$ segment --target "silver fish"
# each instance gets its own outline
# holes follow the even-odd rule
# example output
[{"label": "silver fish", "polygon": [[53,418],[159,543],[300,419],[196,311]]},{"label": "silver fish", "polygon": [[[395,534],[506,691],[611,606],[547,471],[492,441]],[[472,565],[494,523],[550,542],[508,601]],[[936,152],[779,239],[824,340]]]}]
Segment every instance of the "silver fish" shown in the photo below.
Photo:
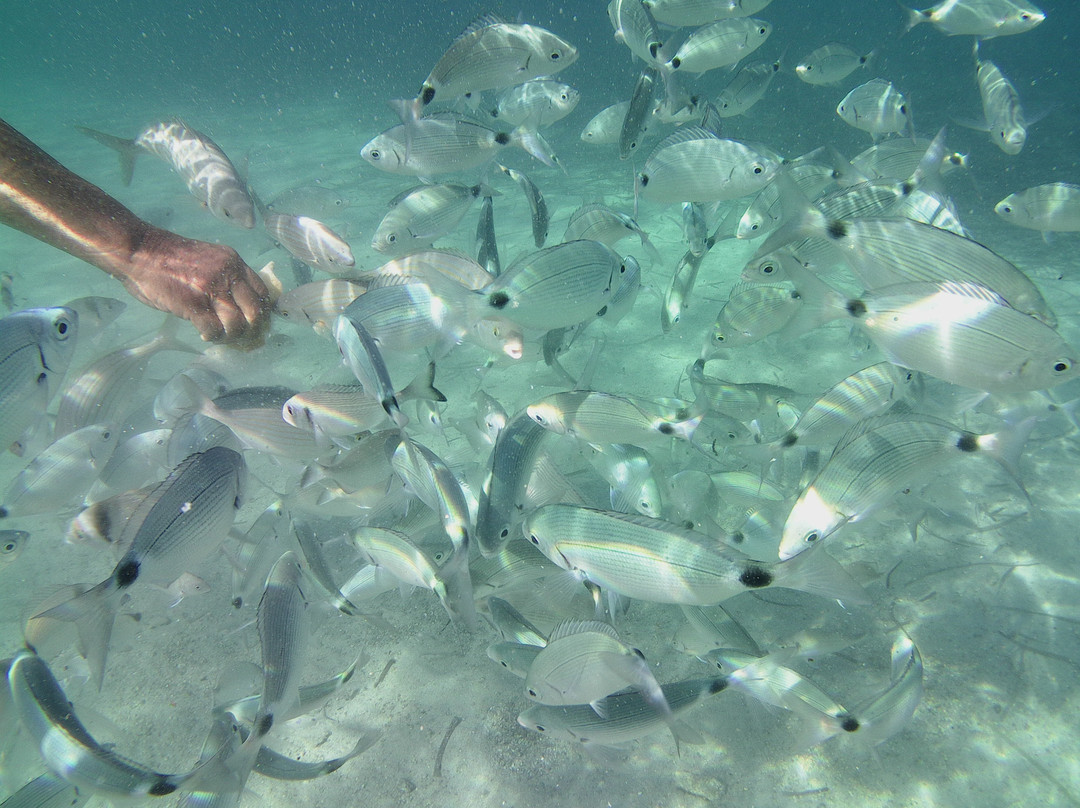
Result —
[{"label": "silver fish", "polygon": [[546,202],[540,190],[530,178],[522,172],[500,165],[499,168],[518,184],[522,191],[529,206],[531,217],[532,230],[535,245],[538,249],[543,247],[548,233],[550,218]]},{"label": "silver fish", "polygon": [[622,124],[626,117],[630,105],[629,101],[617,103],[605,108],[595,115],[583,129],[580,135],[582,141],[599,145],[619,142]]},{"label": "silver fish", "polygon": [[837,84],[858,69],[867,67],[872,61],[877,51],[873,50],[865,54],[861,54],[840,43],[829,43],[814,50],[798,63],[795,69],[796,76],[810,85],[828,85]]},{"label": "silver fish", "polygon": [[607,7],[608,16],[614,31],[615,39],[625,45],[636,56],[648,64],[654,63],[659,53],[662,44],[659,38],[655,22],[641,0],[611,0]]},{"label": "silver fish", "polygon": [[486,650],[487,657],[523,680],[527,675],[532,663],[541,650],[543,646],[524,644],[511,641],[504,641],[490,644]]},{"label": "silver fish", "polygon": [[334,327],[334,336],[344,361],[357,379],[370,393],[379,400],[387,415],[400,427],[406,426],[408,418],[401,410],[384,360],[376,342],[363,324],[342,314],[336,319]]},{"label": "silver fish", "polygon": [[596,316],[608,303],[620,279],[627,272],[627,264],[609,247],[596,241],[576,240],[544,249],[516,263],[483,290],[484,310],[489,314],[498,314],[525,328],[548,330],[575,325]]},{"label": "silver fish", "polygon": [[114,619],[125,592],[138,581],[167,586],[200,559],[208,555],[223,541],[241,503],[246,473],[243,458],[235,451],[222,447],[215,447],[184,460],[143,502],[128,521],[118,541],[130,545],[108,578],[69,601],[38,615],[76,622],[80,637],[80,647],[86,656],[94,680],[100,685],[104,674],[105,659]]},{"label": "silver fish", "polygon": [[636,83],[622,122],[618,138],[620,158],[625,160],[638,148],[648,127],[655,106],[653,102],[660,76],[658,68],[651,65],[643,69]]},{"label": "silver fish", "polygon": [[985,121],[992,142],[1008,155],[1015,155],[1021,151],[1026,141],[1026,121],[1018,93],[1013,85],[993,62],[979,58],[978,42],[977,39],[973,49],[977,70],[976,82],[979,88]]},{"label": "silver fish", "polygon": [[996,214],[1011,224],[1044,232],[1080,232],[1080,186],[1062,182],[1057,182],[1031,188],[1011,194],[999,202],[994,209]]},{"label": "silver fish", "polygon": [[863,519],[904,488],[924,479],[954,456],[983,453],[1013,471],[1023,443],[1034,424],[1032,420],[1013,430],[981,435],[958,429],[944,422],[926,417],[899,419],[879,416],[858,423],[845,434],[822,469],[800,495],[790,512],[784,525],[779,551],[780,559],[790,559],[820,543],[845,524]]},{"label": "silver fish", "polygon": [[690,440],[704,413],[699,409],[700,404],[676,400],[651,401],[640,397],[626,396],[587,390],[576,390],[550,395],[528,406],[526,410],[531,418],[546,429],[592,444],[628,443],[641,446],[666,441],[673,437]]},{"label": "silver fish", "polygon": [[655,260],[659,260],[659,254],[647,235],[633,218],[627,215],[613,210],[609,207],[600,203],[588,203],[583,205],[570,215],[563,238],[564,242],[582,239],[589,239],[602,242],[612,248],[624,238],[634,235],[638,237],[643,248],[647,249]]},{"label": "silver fish", "polygon": [[351,206],[353,200],[345,190],[318,183],[306,183],[291,187],[279,193],[266,203],[266,208],[270,213],[301,214],[312,216],[324,220],[337,218],[341,212]]},{"label": "silver fish", "polygon": [[448,101],[460,96],[519,84],[530,79],[550,75],[568,67],[576,61],[579,52],[575,47],[546,29],[532,25],[507,23],[492,14],[478,19],[457,38],[435,65],[415,99],[400,106],[411,121],[419,119],[425,108],[435,100]]},{"label": "silver fish", "polygon": [[163,774],[141,766],[120,756],[95,740],[76,715],[69,700],[46,663],[34,652],[21,652],[12,663],[8,675],[14,707],[31,739],[39,747],[45,764],[67,782],[90,793],[117,799],[127,799],[169,795],[183,787],[196,772],[181,774]]},{"label": "silver fish", "polygon": [[83,127],[77,127],[78,131],[119,152],[124,185],[130,184],[136,158],[141,151],[149,152],[169,164],[185,181],[191,194],[208,207],[215,216],[222,220],[246,229],[254,228],[256,221],[255,205],[243,180],[222,149],[206,135],[177,121],[159,123],[149,127],[132,140],[127,140]]},{"label": "silver fish", "polygon": [[699,26],[725,18],[750,16],[759,12],[768,6],[773,0],[643,0],[644,5],[650,10],[657,21],[674,26]]},{"label": "silver fish", "polygon": [[721,138],[699,127],[684,126],[660,142],[648,157],[637,180],[637,187],[642,197],[663,203],[686,202],[709,202],[739,198],[759,190],[772,178],[780,165],[777,161],[740,142]]},{"label": "silver fish", "polygon": [[67,369],[76,346],[79,320],[74,310],[63,307],[42,309],[28,309],[0,318],[0,410],[5,414],[0,423],[0,447],[6,448],[22,434],[45,410]]},{"label": "silver fish", "polygon": [[542,136],[520,127],[509,133],[496,131],[457,114],[440,112],[410,123],[407,130],[405,124],[392,127],[369,141],[361,150],[361,157],[373,166],[389,173],[428,177],[443,173],[465,171],[486,164],[508,145],[518,146],[551,167],[556,167],[558,159]]},{"label": "silver fish", "polygon": [[482,199],[480,216],[478,220],[475,239],[476,261],[483,269],[493,277],[497,277],[501,272],[501,267],[495,230],[492,197],[487,196]]},{"label": "silver fish", "polygon": [[299,703],[298,683],[307,639],[307,628],[305,614],[307,602],[301,587],[302,573],[298,559],[292,551],[287,551],[276,561],[267,578],[257,611],[257,623],[262,658],[263,682],[259,706],[253,724],[253,734],[262,737],[270,732],[278,716],[296,708]]},{"label": "silver fish", "polygon": [[782,63],[778,60],[772,63],[755,63],[744,66],[716,97],[715,108],[721,117],[732,117],[744,114],[764,96],[776,75],[780,70]]},{"label": "silver fish", "polygon": [[869,82],[858,86],[846,95],[837,106],[836,113],[846,123],[853,127],[869,133],[876,144],[882,134],[907,131],[914,140],[914,126],[910,108],[903,94],[896,90],[892,83],[882,79],[874,79]]},{"label": "silver fish", "polygon": [[770,23],[748,17],[726,19],[707,24],[691,33],[668,62],[669,67],[683,72],[700,73],[735,64],[761,46],[773,31]]},{"label": "silver fish", "polygon": [[[901,180],[911,177],[931,145],[931,141],[924,138],[918,138],[913,142],[910,138],[898,137],[882,141],[866,149],[850,161],[851,165],[869,179],[883,178]],[[968,164],[966,155],[945,149],[943,153],[939,171],[942,175],[956,168],[966,168]]]},{"label": "silver fish", "polygon": [[907,9],[907,31],[921,23],[931,23],[948,36],[973,35],[982,39],[1023,33],[1039,25],[1045,18],[1045,14],[1033,5],[1022,0],[944,0],[936,5],[922,10]]},{"label": "silver fish", "polygon": [[580,100],[581,95],[579,91],[564,83],[545,78],[531,80],[519,85],[505,89],[498,95],[493,116],[512,126],[527,125],[531,130],[547,126],[564,118],[575,109]]},{"label": "silver fish", "polygon": [[289,321],[308,324],[317,330],[327,334],[335,318],[353,301],[366,291],[366,284],[357,281],[340,278],[334,278],[301,285],[283,294],[274,304],[274,312]]},{"label": "silver fish", "polygon": [[480,184],[469,186],[457,183],[444,183],[418,186],[398,195],[376,229],[371,242],[372,248],[382,253],[412,252],[419,248],[430,246],[432,242],[452,232],[468,212],[478,198],[490,196],[499,192]]},{"label": "silver fish", "polygon": [[263,213],[264,228],[270,236],[295,258],[307,265],[334,274],[340,274],[355,265],[355,259],[348,243],[325,224],[308,216],[287,214]]}]

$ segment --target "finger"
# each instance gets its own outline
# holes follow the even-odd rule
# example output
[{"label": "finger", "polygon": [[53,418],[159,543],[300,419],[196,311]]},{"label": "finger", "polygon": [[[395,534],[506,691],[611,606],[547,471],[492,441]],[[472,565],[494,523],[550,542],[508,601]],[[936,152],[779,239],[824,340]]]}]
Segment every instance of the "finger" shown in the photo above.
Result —
[{"label": "finger", "polygon": [[255,331],[261,331],[265,329],[269,314],[270,304],[270,298],[265,286],[257,275],[248,271],[245,278],[233,285],[231,290],[233,299],[247,321]]},{"label": "finger", "polygon": [[210,307],[200,307],[187,310],[187,317],[198,331],[204,340],[211,342],[221,342],[226,336],[226,329],[215,311]]},{"label": "finger", "polygon": [[249,323],[242,310],[236,305],[231,296],[223,295],[214,299],[213,303],[216,315],[224,328],[224,341],[231,342],[238,341],[244,337],[249,328]]}]

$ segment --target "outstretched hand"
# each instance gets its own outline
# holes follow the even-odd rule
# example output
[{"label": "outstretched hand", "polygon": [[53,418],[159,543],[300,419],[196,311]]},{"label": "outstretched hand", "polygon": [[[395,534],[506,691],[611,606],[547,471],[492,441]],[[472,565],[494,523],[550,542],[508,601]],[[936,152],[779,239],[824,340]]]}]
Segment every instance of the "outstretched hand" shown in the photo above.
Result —
[{"label": "outstretched hand", "polygon": [[135,248],[128,270],[118,277],[134,297],[153,307],[191,321],[205,341],[224,342],[245,350],[259,347],[264,341],[269,324],[271,299],[265,284],[232,248],[183,238],[167,231],[151,228]]}]

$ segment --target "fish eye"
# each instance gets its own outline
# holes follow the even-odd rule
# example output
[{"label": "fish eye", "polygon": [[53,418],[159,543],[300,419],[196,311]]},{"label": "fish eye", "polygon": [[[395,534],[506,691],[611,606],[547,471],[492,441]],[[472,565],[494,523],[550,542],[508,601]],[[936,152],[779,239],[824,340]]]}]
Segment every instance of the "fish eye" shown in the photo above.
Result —
[{"label": "fish eye", "polygon": [[538,546],[539,542],[538,537],[534,534],[530,533],[529,538],[530,542]]},{"label": "fish eye", "polygon": [[812,64],[808,64],[802,67],[806,71],[810,71],[814,68]]},{"label": "fish eye", "polygon": [[1013,212],[1011,206],[1003,206],[1001,211],[1008,214]]},{"label": "fish eye", "polygon": [[1031,15],[1027,13],[1021,13],[1020,15],[1020,19],[1024,21],[1027,21],[1031,19]]},{"label": "fish eye", "polygon": [[527,691],[528,695],[534,698],[538,697],[537,696],[537,692],[533,688],[529,688]]},{"label": "fish eye", "polygon": [[67,336],[70,329],[70,324],[66,317],[61,317],[55,323],[55,329],[57,336],[66,339]]},{"label": "fish eye", "polygon": [[387,240],[391,244],[396,242],[397,238],[395,234],[392,234],[388,235]]},{"label": "fish eye", "polygon": [[806,543],[813,543],[819,540],[820,536],[819,531],[812,531],[803,538]]},{"label": "fish eye", "polygon": [[906,105],[901,105],[899,108],[900,113],[906,115]]},{"label": "fish eye", "polygon": [[622,274],[626,272],[626,266],[624,262],[620,266],[620,274]]},{"label": "fish eye", "polygon": [[846,111],[846,109],[845,105],[840,105],[838,109],[842,113]]},{"label": "fish eye", "polygon": [[774,274],[776,267],[775,269],[775,265],[771,264],[766,264],[761,267],[761,272],[766,275]]},{"label": "fish eye", "polygon": [[15,551],[17,547],[17,543],[13,540],[9,540],[3,544],[2,549],[2,553],[10,553]]},{"label": "fish eye", "polygon": [[381,157],[381,153],[378,149],[374,149],[369,152],[370,159],[375,160],[379,160]]},{"label": "fish eye", "polygon": [[553,61],[558,61],[561,57],[561,53],[558,51],[553,51],[550,55],[550,59]]},{"label": "fish eye", "polygon": [[763,173],[764,169],[760,164],[755,164],[753,168],[753,173],[756,175]]},{"label": "fish eye", "polygon": [[725,335],[717,331],[714,335],[714,341],[720,343],[725,342]]},{"label": "fish eye", "polygon": [[560,94],[560,98],[565,101],[569,99],[567,93],[564,92]]},{"label": "fish eye", "polygon": [[102,440],[109,440],[111,437],[111,432],[108,430],[106,430],[102,432],[101,436]]},{"label": "fish eye", "polygon": [[1054,363],[1053,370],[1057,373],[1062,373],[1070,369],[1071,365],[1068,361],[1062,360]]},{"label": "fish eye", "polygon": [[537,731],[542,733],[546,731],[546,728],[542,725],[535,725],[536,732]]},{"label": "fish eye", "polygon": [[767,33],[767,29],[763,26],[758,28],[758,32],[760,35],[764,35]]}]

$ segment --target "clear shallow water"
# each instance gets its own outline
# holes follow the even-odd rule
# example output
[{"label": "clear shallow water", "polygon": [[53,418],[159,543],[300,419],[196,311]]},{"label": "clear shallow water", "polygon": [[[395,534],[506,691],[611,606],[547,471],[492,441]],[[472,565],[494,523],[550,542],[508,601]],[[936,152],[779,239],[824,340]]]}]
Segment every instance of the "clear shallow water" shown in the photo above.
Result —
[{"label": "clear shallow water", "polygon": [[[927,487],[943,513],[926,518],[916,540],[890,512],[831,537],[828,551],[867,587],[874,604],[850,609],[784,589],[734,599],[728,606],[763,644],[816,625],[852,641],[850,647],[799,669],[846,704],[857,704],[886,685],[891,634],[900,625],[915,639],[925,662],[925,697],[910,727],[871,753],[847,737],[801,750],[799,721],[724,693],[687,718],[707,740],[676,745],[660,732],[633,747],[623,765],[601,767],[573,746],[526,733],[514,720],[526,704],[520,683],[485,657],[495,633],[484,624],[473,636],[452,627],[430,593],[384,594],[373,605],[387,622],[376,625],[315,609],[304,682],[327,679],[364,651],[370,658],[354,682],[319,711],[293,722],[275,743],[280,750],[311,760],[342,754],[363,730],[382,732],[379,743],[331,777],[294,785],[254,777],[248,786],[265,805],[710,805],[959,805],[1072,804],[1080,800],[1075,744],[1077,724],[1076,442],[1072,426],[1050,414],[1027,445],[1020,472],[1036,506],[1029,516],[992,531],[969,528],[1024,508],[1010,481],[988,462],[955,463]],[[385,260],[366,246],[389,198],[412,183],[371,169],[357,154],[368,138],[396,122],[385,98],[411,95],[451,37],[484,8],[330,6],[300,15],[284,4],[228,14],[194,5],[163,11],[130,2],[78,10],[44,4],[5,13],[0,69],[0,114],[68,166],[107,190],[138,213],[187,236],[231,244],[253,266],[286,258],[258,231],[232,230],[206,214],[162,163],[143,157],[130,188],[120,184],[114,155],[74,131],[76,123],[128,136],[149,122],[176,115],[213,137],[238,164],[246,160],[251,183],[266,198],[300,183],[329,182],[352,202],[333,223],[352,243],[359,266],[370,270]],[[236,664],[259,660],[252,612],[229,607],[230,569],[222,558],[200,570],[212,591],[169,610],[167,595],[144,591],[132,606],[143,619],[118,621],[103,691],[94,693],[68,634],[42,647],[96,735],[158,770],[186,770],[198,756],[216,681]],[[1005,227],[992,213],[993,204],[1011,191],[1054,180],[1078,182],[1075,77],[1062,55],[1079,27],[1071,7],[1043,3],[1049,21],[1026,35],[988,42],[982,50],[1012,78],[1032,113],[1047,111],[1018,157],[1005,157],[979,133],[951,125],[949,146],[971,155],[971,172],[950,174],[946,183],[971,234],[1027,271],[1056,310],[1065,338],[1078,345],[1075,236],[1063,234],[1047,245],[1036,233]],[[760,57],[796,59],[830,39],[883,50],[876,72],[909,92],[922,135],[978,111],[967,38],[946,38],[924,26],[898,40],[899,13],[892,3],[834,3],[808,19],[788,0],[778,0],[760,15],[776,28]],[[692,306],[677,331],[660,334],[658,309],[670,272],[682,252],[677,209],[642,202],[638,219],[664,256],[661,267],[644,262],[644,288],[632,313],[608,336],[594,387],[649,396],[671,395],[755,244],[724,242],[707,258]],[[569,174],[543,168],[520,153],[503,155],[539,183],[552,211],[551,242],[559,240],[567,217],[581,202],[599,199],[630,212],[632,167],[608,150],[580,145],[577,133],[594,112],[628,94],[635,75],[627,53],[611,40],[602,4],[572,13],[545,5],[524,15],[563,34],[583,51],[578,63],[561,75],[584,93],[579,109],[549,132]],[[19,561],[0,572],[0,638],[5,654],[17,650],[23,619],[60,585],[105,578],[115,561],[105,552],[62,544],[63,518],[20,519],[34,537]],[[765,143],[790,156],[829,143],[851,157],[870,143],[832,114],[846,88],[811,88],[784,73],[750,116],[731,121],[724,134]],[[811,398],[878,354],[853,355],[846,327],[833,326],[787,342],[765,341],[708,368],[735,380],[784,384]],[[10,230],[2,230],[0,256],[20,306],[55,305],[80,294],[123,295],[118,285],[94,269]],[[213,349],[209,356],[237,385],[275,381],[302,389],[336,373],[335,347],[308,331],[278,322],[267,348],[248,356]],[[480,384],[511,411],[564,385],[534,357],[480,374],[485,355],[463,346],[440,363],[438,383],[449,397],[444,423],[470,415],[468,399]],[[663,682],[704,674],[709,669],[670,647],[681,616],[672,608],[636,602],[620,624],[624,639],[643,650]],[[513,184],[500,180],[496,222],[504,264],[532,247],[527,208]],[[98,344],[81,344],[72,368],[158,327],[162,316],[133,304]],[[417,438],[467,468],[478,461],[458,436],[416,432]],[[41,771],[28,752],[1,772],[9,790]],[[146,391],[183,365],[184,357],[169,353],[151,363]],[[932,411],[961,421],[949,387],[931,385]],[[237,525],[245,527],[274,496],[255,484]],[[454,716],[464,719],[446,746],[440,778],[432,774],[440,743]],[[584,365],[591,343],[578,343],[563,360],[573,374]],[[443,245],[471,249],[472,215]],[[4,485],[23,464],[8,454],[0,462]],[[994,428],[990,417],[968,415],[969,428]],[[701,82],[714,93],[727,79],[717,75]]]}]

